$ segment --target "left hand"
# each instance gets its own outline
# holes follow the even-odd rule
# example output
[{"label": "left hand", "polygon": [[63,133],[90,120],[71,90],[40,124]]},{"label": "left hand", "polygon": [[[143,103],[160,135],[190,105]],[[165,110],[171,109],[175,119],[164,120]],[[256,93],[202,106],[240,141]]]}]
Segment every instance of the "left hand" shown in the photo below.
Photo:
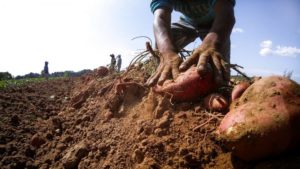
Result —
[{"label": "left hand", "polygon": [[227,64],[223,58],[223,57],[219,51],[218,51],[214,45],[211,45],[203,42],[194,52],[189,58],[180,65],[179,69],[182,71],[187,69],[194,64],[198,65],[197,66],[197,70],[200,75],[203,75],[207,73],[208,69],[208,64],[210,63],[212,67],[214,75],[215,81],[217,85],[221,85],[225,84],[225,82],[229,80],[229,76],[228,78],[229,73],[227,68]]}]

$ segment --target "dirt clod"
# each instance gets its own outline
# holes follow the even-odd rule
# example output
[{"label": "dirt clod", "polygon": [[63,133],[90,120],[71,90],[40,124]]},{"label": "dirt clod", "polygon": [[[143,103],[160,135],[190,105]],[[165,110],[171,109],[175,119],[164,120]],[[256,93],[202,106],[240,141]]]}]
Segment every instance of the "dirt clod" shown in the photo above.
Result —
[{"label": "dirt clod", "polygon": [[31,145],[37,148],[38,148],[42,145],[46,143],[46,139],[42,136],[39,134],[35,134],[31,139]]},{"label": "dirt clod", "polygon": [[66,169],[70,169],[77,168],[78,165],[82,158],[88,155],[88,151],[89,152],[87,144],[85,142],[81,142],[72,147],[68,150],[67,151],[65,155],[63,156],[62,161],[63,164]]}]

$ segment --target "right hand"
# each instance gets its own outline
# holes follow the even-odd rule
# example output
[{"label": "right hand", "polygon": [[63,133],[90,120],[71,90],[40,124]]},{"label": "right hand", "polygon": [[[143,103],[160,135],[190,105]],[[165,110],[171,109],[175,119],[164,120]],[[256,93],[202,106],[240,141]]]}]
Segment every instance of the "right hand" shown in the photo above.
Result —
[{"label": "right hand", "polygon": [[162,54],[164,55],[160,56],[160,63],[154,74],[147,80],[146,85],[148,86],[152,86],[156,84],[157,83],[160,85],[162,85],[164,81],[171,77],[173,79],[177,78],[179,74],[179,66],[182,62],[182,60],[177,53],[173,52],[169,52],[171,53]]}]

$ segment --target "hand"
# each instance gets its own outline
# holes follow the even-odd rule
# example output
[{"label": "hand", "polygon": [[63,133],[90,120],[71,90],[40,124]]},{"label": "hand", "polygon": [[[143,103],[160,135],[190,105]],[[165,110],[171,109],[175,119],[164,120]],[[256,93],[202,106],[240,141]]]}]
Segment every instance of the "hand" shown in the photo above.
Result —
[{"label": "hand", "polygon": [[197,70],[200,75],[204,75],[209,69],[209,62],[212,67],[214,75],[215,81],[218,85],[223,85],[225,82],[229,80],[229,76],[228,78],[229,73],[227,68],[227,64],[223,58],[223,56],[218,52],[214,46],[205,44],[206,43],[202,43],[187,60],[180,65],[180,69],[181,71],[185,70],[194,64],[197,64]]},{"label": "hand", "polygon": [[157,69],[154,74],[150,77],[146,83],[147,86],[151,86],[155,85],[156,82],[160,85],[172,75],[173,80],[174,79],[178,77],[179,73],[179,66],[182,62],[182,59],[176,53],[172,52],[168,53],[167,53],[161,56],[160,57],[160,63]]}]

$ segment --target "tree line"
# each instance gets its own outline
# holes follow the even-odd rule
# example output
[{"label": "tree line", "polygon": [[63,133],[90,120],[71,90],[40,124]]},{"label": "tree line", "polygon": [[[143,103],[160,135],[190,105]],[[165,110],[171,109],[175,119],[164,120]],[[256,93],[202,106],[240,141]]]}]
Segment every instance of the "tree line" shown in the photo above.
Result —
[{"label": "tree line", "polygon": [[[38,78],[43,77],[42,72],[41,74],[37,73],[33,73],[31,72],[27,74],[23,75],[19,75],[15,77],[13,77],[11,73],[7,72],[0,72],[0,80],[9,80],[14,79],[18,80],[19,79],[34,78]],[[90,72],[92,71],[89,69],[85,69],[77,72],[73,71],[68,71],[54,72],[50,74],[49,73],[49,77],[78,77]]]}]

